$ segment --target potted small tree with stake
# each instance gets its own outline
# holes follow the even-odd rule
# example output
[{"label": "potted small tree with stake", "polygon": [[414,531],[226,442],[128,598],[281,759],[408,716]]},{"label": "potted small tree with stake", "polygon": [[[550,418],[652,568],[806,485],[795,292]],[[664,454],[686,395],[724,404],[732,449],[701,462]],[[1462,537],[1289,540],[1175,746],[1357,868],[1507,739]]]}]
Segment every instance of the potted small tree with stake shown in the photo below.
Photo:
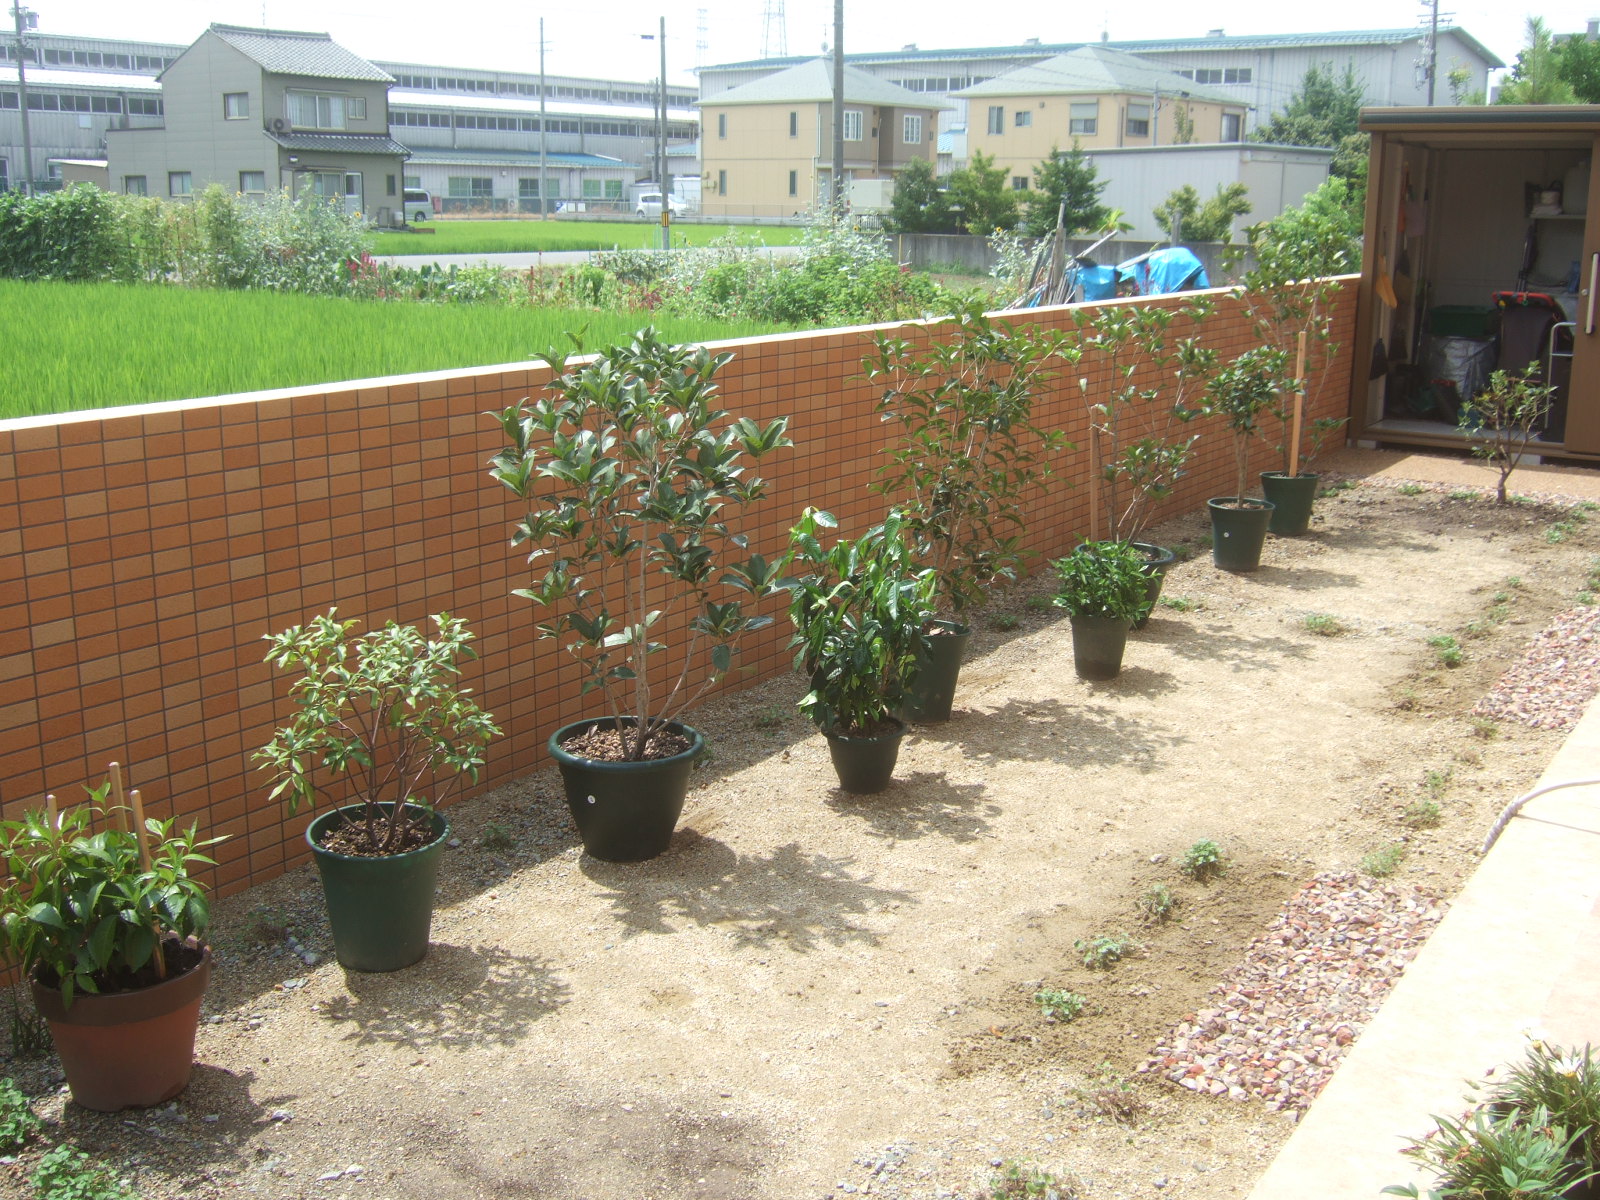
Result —
[{"label": "potted small tree with stake", "polygon": [[716,408],[716,374],[733,355],[668,344],[647,328],[625,345],[610,347],[587,364],[568,369],[566,356],[553,352],[544,357],[557,377],[542,397],[495,414],[509,444],[494,457],[490,473],[529,506],[511,541],[529,547],[529,561],[543,566],[532,587],[516,592],[552,614],[537,626],[539,637],[560,639],[585,669],[584,692],[599,691],[607,712],[557,729],[547,743],[562,772],[567,801],[589,855],[612,862],[644,861],[666,851],[686,798],[689,775],[704,739],[677,717],[727,673],[739,638],[772,622],[771,616],[748,613],[739,595],[755,600],[772,594],[779,569],[748,547],[727,518],[764,495],[764,481],[747,472],[746,462],[788,445],[786,418],[761,426]]},{"label": "potted small tree with stake", "polygon": [[1284,354],[1273,346],[1259,346],[1247,351],[1215,375],[1207,390],[1207,411],[1226,420],[1233,437],[1237,483],[1237,494],[1208,500],[1213,530],[1213,562],[1219,569],[1249,573],[1258,567],[1273,506],[1270,502],[1246,496],[1251,442],[1261,433],[1260,416],[1270,411],[1276,395],[1283,386]]},{"label": "potted small tree with stake", "polygon": [[0,824],[0,850],[8,874],[0,891],[0,921],[6,950],[29,979],[36,1008],[47,1021],[75,1102],[105,1112],[160,1104],[181,1092],[191,1076],[201,997],[210,978],[211,954],[200,941],[210,922],[203,886],[190,875],[194,867],[213,862],[200,851],[223,839],[200,840],[194,827],[180,832],[173,821],[145,817],[140,791],[130,792],[131,812],[120,803],[121,781],[115,762],[108,782],[89,790],[90,803],[58,812],[53,794],[44,808]]},{"label": "potted small tree with stake", "polygon": [[840,540],[825,549],[817,534],[838,527],[833,515],[809,507],[791,533],[790,563],[810,568],[805,574],[782,582],[789,592],[796,666],[808,676],[811,687],[798,706],[825,736],[842,788],[851,793],[881,792],[891,780],[905,726],[897,713],[919,657],[925,657],[926,623],[934,615],[936,578],[930,568],[917,568],[906,541],[904,515],[892,511],[884,522],[855,541]]},{"label": "potted small tree with stake", "polygon": [[1025,553],[1021,543],[1024,497],[1050,476],[1050,457],[1072,447],[1060,430],[1046,430],[1033,422],[1032,407],[1041,387],[1053,377],[1052,365],[1078,361],[1079,349],[1065,332],[992,320],[976,303],[958,315],[955,331],[923,342],[881,333],[875,337],[875,352],[863,359],[864,378],[882,388],[876,407],[883,420],[898,423],[903,437],[890,448],[879,486],[903,509],[918,560],[936,572],[939,617],[930,623],[929,651],[904,710],[913,721],[948,720],[969,628],[960,618],[983,602],[995,581],[1014,578]]},{"label": "potted small tree with stake", "polygon": [[1079,677],[1100,682],[1114,678],[1120,673],[1129,628],[1149,611],[1146,555],[1131,543],[1111,541],[1081,545],[1072,554],[1051,563],[1059,583],[1052,603],[1068,612],[1072,624],[1075,670]]},{"label": "potted small tree with stake", "polygon": [[323,771],[331,780],[348,775],[358,800],[315,817],[305,832],[322,880],[338,962],[348,969],[367,972],[395,971],[419,961],[427,952],[438,870],[450,827],[438,808],[468,779],[476,782],[488,742],[500,731],[457,682],[460,660],[474,657],[465,621],[442,613],[433,617],[438,636],[430,640],[414,627],[390,622],[384,628],[353,637],[356,620],[339,621],[335,609],[266,639],[272,644],[266,661],[298,675],[288,689],[298,711],[253,758],[273,775],[272,799],[285,798],[291,813],[317,804],[321,791],[314,780]]}]

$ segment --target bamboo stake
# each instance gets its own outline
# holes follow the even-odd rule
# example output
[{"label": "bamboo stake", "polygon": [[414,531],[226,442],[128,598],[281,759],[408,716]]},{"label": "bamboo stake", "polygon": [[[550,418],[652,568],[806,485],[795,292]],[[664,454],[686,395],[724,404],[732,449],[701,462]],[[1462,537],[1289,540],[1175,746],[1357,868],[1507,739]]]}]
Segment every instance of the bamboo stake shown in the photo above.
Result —
[{"label": "bamboo stake", "polygon": [[1305,368],[1307,349],[1306,343],[1307,335],[1303,329],[1298,335],[1298,339],[1290,449],[1290,470],[1288,474],[1292,477],[1300,475],[1300,452],[1303,412]]},{"label": "bamboo stake", "polygon": [[143,805],[140,790],[135,788],[129,793],[135,827],[133,831],[137,842],[142,868],[146,871],[151,870],[151,858],[147,842],[147,835]]},{"label": "bamboo stake", "polygon": [[128,832],[128,824],[121,768],[118,762],[114,761],[109,764],[108,770],[112,783],[115,802],[115,811],[113,819],[117,828],[123,832]]},{"label": "bamboo stake", "polygon": [[1090,430],[1090,477],[1092,485],[1090,489],[1089,542],[1098,541],[1099,537],[1101,474],[1099,430],[1091,421]]}]

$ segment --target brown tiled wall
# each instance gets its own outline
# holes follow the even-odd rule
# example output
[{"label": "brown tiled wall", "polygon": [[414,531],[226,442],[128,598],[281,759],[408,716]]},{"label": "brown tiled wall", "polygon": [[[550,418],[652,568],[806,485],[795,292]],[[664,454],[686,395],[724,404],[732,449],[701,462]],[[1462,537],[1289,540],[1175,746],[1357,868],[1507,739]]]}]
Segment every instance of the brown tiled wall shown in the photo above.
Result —
[{"label": "brown tiled wall", "polygon": [[[289,392],[0,423],[0,811],[12,817],[51,790],[70,800],[113,759],[122,761],[158,816],[177,812],[230,839],[217,848],[217,882],[225,892],[270,878],[303,858],[306,814],[288,818],[247,758],[285,713],[284,684],[262,661],[262,637],[333,606],[371,626],[390,619],[419,623],[440,610],[469,618],[483,657],[466,674],[508,735],[492,746],[481,788],[520,776],[541,765],[548,731],[591,710],[579,698],[577,665],[550,642],[536,642],[530,606],[509,593],[528,578],[523,557],[506,546],[516,502],[484,469],[499,445],[499,428],[482,414],[511,405],[545,380],[542,368],[415,376],[367,387]],[[769,556],[782,552],[788,527],[805,504],[828,507],[852,533],[876,520],[884,502],[871,488],[890,429],[872,413],[873,389],[857,378],[867,336],[856,330],[786,335],[726,344],[736,356],[720,378],[726,409],[764,421],[788,414],[796,447],[762,460],[770,496],[750,511],[752,541]],[[1088,523],[1082,450],[1063,457],[1056,482],[1026,506],[1029,543],[1045,555],[1064,552]],[[1203,429],[1192,471],[1165,511],[1180,512],[1233,489],[1230,440],[1216,424]],[[786,622],[778,622],[742,649],[734,687],[789,669]],[[1035,413],[1083,446],[1084,419],[1075,370],[1058,379]],[[1254,341],[1234,302],[1223,297],[1203,336],[1229,358]],[[1336,356],[1315,415],[1342,415],[1351,355]],[[1344,285],[1334,342],[1350,345],[1355,287]],[[1059,309],[1019,318],[1060,324],[1070,319]],[[1259,447],[1260,467],[1271,469],[1269,442]]]}]

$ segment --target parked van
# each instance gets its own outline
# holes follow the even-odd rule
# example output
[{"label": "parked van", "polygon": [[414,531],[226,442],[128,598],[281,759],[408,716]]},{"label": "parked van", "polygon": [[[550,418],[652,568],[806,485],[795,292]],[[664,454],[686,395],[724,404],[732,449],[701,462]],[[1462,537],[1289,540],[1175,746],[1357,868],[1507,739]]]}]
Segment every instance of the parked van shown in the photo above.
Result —
[{"label": "parked van", "polygon": [[[642,192],[636,204],[636,217],[660,220],[662,200],[661,192]],[[671,216],[676,217],[682,214],[683,207],[677,195],[673,194],[668,199]]]},{"label": "parked van", "polygon": [[404,219],[408,222],[423,222],[429,220],[434,214],[431,194],[424,190],[405,189],[403,193],[403,203]]}]

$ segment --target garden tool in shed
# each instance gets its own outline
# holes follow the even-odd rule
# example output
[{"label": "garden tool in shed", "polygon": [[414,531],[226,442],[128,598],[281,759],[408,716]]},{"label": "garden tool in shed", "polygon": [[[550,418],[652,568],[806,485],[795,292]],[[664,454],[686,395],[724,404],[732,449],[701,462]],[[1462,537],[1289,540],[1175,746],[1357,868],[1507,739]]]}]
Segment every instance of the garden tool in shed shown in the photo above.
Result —
[{"label": "garden tool in shed", "polygon": [[1388,358],[1384,340],[1380,335],[1375,342],[1372,353],[1368,376],[1369,380],[1376,380],[1385,376],[1388,369]]}]

